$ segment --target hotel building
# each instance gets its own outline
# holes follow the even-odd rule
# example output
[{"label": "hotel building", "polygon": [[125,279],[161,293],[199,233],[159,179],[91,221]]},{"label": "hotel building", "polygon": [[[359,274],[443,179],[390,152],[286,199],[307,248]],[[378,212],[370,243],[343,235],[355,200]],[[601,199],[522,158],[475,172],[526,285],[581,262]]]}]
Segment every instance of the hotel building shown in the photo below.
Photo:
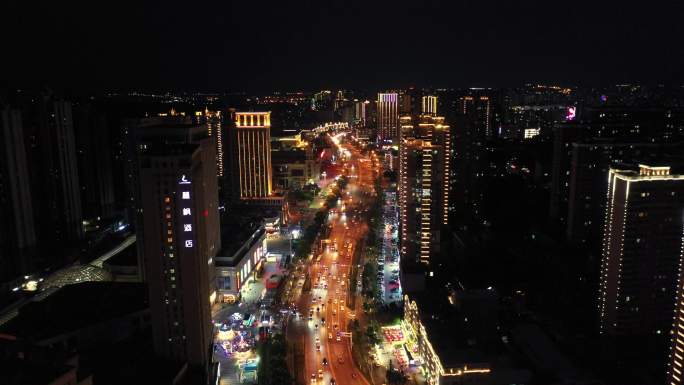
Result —
[{"label": "hotel building", "polygon": [[211,360],[212,326],[210,308],[216,297],[214,278],[214,258],[220,247],[215,146],[213,138],[206,138],[196,143],[149,145],[142,153],[140,159],[140,190],[142,217],[142,228],[138,230],[143,240],[146,279],[148,286],[154,344],[155,352],[164,358],[205,368]]}]

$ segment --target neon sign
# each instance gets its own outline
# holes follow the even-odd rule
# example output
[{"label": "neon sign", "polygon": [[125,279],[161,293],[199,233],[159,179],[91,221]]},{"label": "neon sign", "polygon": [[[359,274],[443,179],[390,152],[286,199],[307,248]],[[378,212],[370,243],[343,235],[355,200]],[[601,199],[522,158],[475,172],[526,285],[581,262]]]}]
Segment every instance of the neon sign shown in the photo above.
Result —
[{"label": "neon sign", "polygon": [[191,182],[185,174],[182,174],[178,183],[183,206],[181,210],[183,222],[182,224],[183,228],[183,233],[186,234],[185,239],[183,243],[186,248],[192,248],[194,245],[194,241],[192,238],[193,225],[192,220],[191,196],[191,187],[189,186]]},{"label": "neon sign", "polygon": [[571,106],[567,108],[566,119],[566,121],[571,121],[575,119],[576,117],[576,108],[575,106]]}]

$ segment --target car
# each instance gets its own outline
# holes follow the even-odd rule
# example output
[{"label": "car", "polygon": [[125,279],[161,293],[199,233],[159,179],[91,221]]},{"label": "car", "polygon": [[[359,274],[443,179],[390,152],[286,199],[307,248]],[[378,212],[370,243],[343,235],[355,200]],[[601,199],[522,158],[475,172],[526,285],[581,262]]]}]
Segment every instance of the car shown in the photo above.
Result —
[{"label": "car", "polygon": [[325,318],[323,317],[321,317],[321,325],[324,325],[325,323]]},{"label": "car", "polygon": [[320,309],[318,306],[316,309],[316,313],[320,313]]},{"label": "car", "polygon": [[332,314],[335,315],[337,314],[336,310],[333,310]]},{"label": "car", "polygon": [[334,328],[333,326],[334,330],[336,330],[338,329],[338,324],[334,324]]},{"label": "car", "polygon": [[318,371],[318,378],[321,379],[323,378],[323,371],[324,370],[320,369]]},{"label": "car", "polygon": [[336,383],[334,379],[331,379],[330,384],[331,385],[336,385]]},{"label": "car", "polygon": [[316,346],[316,351],[319,352],[321,351],[321,347],[320,343],[317,343]]},{"label": "car", "polygon": [[322,365],[328,365],[328,361],[327,358],[324,357],[322,360]]},{"label": "car", "polygon": [[314,373],[312,373],[311,378],[311,382],[312,384],[316,384],[317,382],[316,374]]},{"label": "car", "polygon": [[341,340],[341,336],[338,334],[336,337],[336,341],[340,342]]},{"label": "car", "polygon": [[309,315],[308,318],[309,321],[312,321],[312,315]]},{"label": "car", "polygon": [[328,339],[330,339],[331,341],[332,337],[332,333],[328,333]]},{"label": "car", "polygon": [[315,323],[315,329],[318,329],[318,323]]}]

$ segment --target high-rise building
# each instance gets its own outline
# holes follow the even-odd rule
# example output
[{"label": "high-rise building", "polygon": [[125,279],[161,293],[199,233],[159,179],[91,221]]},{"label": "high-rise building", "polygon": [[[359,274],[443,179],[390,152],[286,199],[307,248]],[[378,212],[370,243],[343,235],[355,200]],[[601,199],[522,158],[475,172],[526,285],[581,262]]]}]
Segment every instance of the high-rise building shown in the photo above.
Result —
[{"label": "high-rise building", "polygon": [[684,153],[684,144],[642,143],[625,143],[608,140],[593,140],[584,142],[573,142],[570,147],[572,153],[568,179],[569,183],[566,209],[567,213],[562,217],[567,218],[566,239],[574,243],[587,246],[598,253],[601,245],[601,234],[605,213],[605,197],[607,186],[605,180],[611,167],[619,167],[636,159],[644,160],[669,158],[675,159],[678,154]]},{"label": "high-rise building", "polygon": [[483,140],[492,136],[490,97],[481,95],[479,96],[465,96],[460,99],[460,106],[461,114],[469,117],[474,120],[475,128],[475,136]]},{"label": "high-rise building", "polygon": [[[680,273],[677,285],[677,292],[674,301],[673,325],[670,331],[669,351],[669,355],[667,363],[667,378],[666,383],[670,385],[680,385],[684,384],[684,297],[684,274]],[[680,258],[684,258],[683,254]],[[682,263],[680,259],[680,267]]]},{"label": "high-rise building", "polygon": [[20,111],[8,108],[0,110],[0,215],[3,219],[0,223],[0,282],[4,282],[29,273],[33,267],[31,257],[36,246],[36,237],[34,229],[33,208],[31,196],[29,171],[27,167],[22,120]]},{"label": "high-rise building", "polygon": [[[134,119],[125,121],[122,128],[125,136],[126,178],[126,183],[128,187],[127,195],[127,214],[130,222],[137,230],[142,228],[144,219],[140,183],[141,157],[145,151],[151,148],[156,148],[168,145],[187,144],[196,144],[208,137],[207,125],[194,123],[190,117],[176,116],[162,116],[142,119]],[[144,265],[145,240],[140,236],[135,243],[138,250],[138,272],[143,280],[145,271]]]},{"label": "high-rise building", "polygon": [[584,124],[573,122],[556,124],[553,129],[553,157],[551,167],[552,177],[550,203],[549,213],[551,218],[559,223],[564,228],[567,224],[567,216],[570,182],[570,172],[573,150],[572,143],[581,139],[584,131],[588,129]]},{"label": "high-rise building", "polygon": [[378,93],[377,108],[377,133],[379,141],[398,141],[399,137],[399,121],[398,98],[398,93]]},{"label": "high-rise building", "polygon": [[98,111],[91,104],[84,104],[74,108],[74,114],[77,118],[74,125],[75,131],[76,155],[82,203],[82,210],[84,219],[91,219],[99,217],[108,217],[113,214],[115,205],[110,134],[108,125],[104,114]]},{"label": "high-rise building", "polygon": [[367,101],[354,101],[355,109],[355,118],[356,124],[362,127],[365,127],[367,123],[367,106],[371,103]]},{"label": "high-rise building", "polygon": [[28,135],[31,142],[26,148],[30,148],[28,159],[32,169],[32,184],[31,189],[34,195],[34,207],[36,231],[39,241],[52,248],[59,244],[64,245],[80,240],[83,234],[81,197],[71,103],[46,96],[38,105],[38,123],[31,126]]},{"label": "high-rise building", "polygon": [[205,138],[198,143],[151,145],[144,148],[140,156],[140,193],[143,216],[142,227],[138,232],[144,242],[145,277],[148,285],[155,352],[161,357],[205,368],[211,359],[212,327],[210,308],[216,296],[214,258],[221,247],[220,242],[218,211],[218,194],[215,151],[213,138]]},{"label": "high-rise building", "polygon": [[270,141],[270,112],[235,112],[235,125],[230,127],[229,139],[230,143],[231,183],[234,191],[233,198],[243,200],[268,198],[272,192],[271,146]]},{"label": "high-rise building", "polygon": [[449,126],[444,124],[444,118],[424,115],[416,117],[404,116],[400,119],[402,135],[399,148],[399,217],[400,251],[403,257],[425,264],[431,264],[435,256],[439,254],[441,226],[448,224],[448,211],[451,143]]},{"label": "high-rise building", "polygon": [[200,124],[206,124],[208,136],[217,138],[215,141],[216,145],[216,152],[217,174],[220,178],[224,176],[224,140],[223,117],[221,111],[212,111],[205,109],[206,110],[196,112],[195,115],[198,119]]},{"label": "high-rise building", "polygon": [[612,336],[642,336],[667,333],[672,323],[676,292],[681,270],[684,221],[684,175],[672,175],[669,167],[655,167],[641,164],[638,171],[610,169],[608,179],[599,297],[600,332]]},{"label": "high-rise building", "polygon": [[427,95],[422,97],[422,114],[435,116],[437,113],[437,96],[436,96]]}]

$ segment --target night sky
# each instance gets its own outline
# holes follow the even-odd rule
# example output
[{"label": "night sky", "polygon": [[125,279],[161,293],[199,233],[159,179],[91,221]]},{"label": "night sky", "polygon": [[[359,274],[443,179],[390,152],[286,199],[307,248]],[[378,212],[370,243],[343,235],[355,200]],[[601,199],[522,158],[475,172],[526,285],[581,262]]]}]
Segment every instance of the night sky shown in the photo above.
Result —
[{"label": "night sky", "polygon": [[95,91],[136,89],[161,90],[252,91],[421,86],[449,87],[472,86],[516,86],[528,82],[559,82],[563,84],[594,85],[631,82],[681,84],[684,79],[684,6],[679,2],[594,2],[558,1],[533,2],[503,1],[293,1],[145,1],[35,2],[10,0],[9,12],[3,15],[2,75],[14,87],[49,86],[62,89]]}]

